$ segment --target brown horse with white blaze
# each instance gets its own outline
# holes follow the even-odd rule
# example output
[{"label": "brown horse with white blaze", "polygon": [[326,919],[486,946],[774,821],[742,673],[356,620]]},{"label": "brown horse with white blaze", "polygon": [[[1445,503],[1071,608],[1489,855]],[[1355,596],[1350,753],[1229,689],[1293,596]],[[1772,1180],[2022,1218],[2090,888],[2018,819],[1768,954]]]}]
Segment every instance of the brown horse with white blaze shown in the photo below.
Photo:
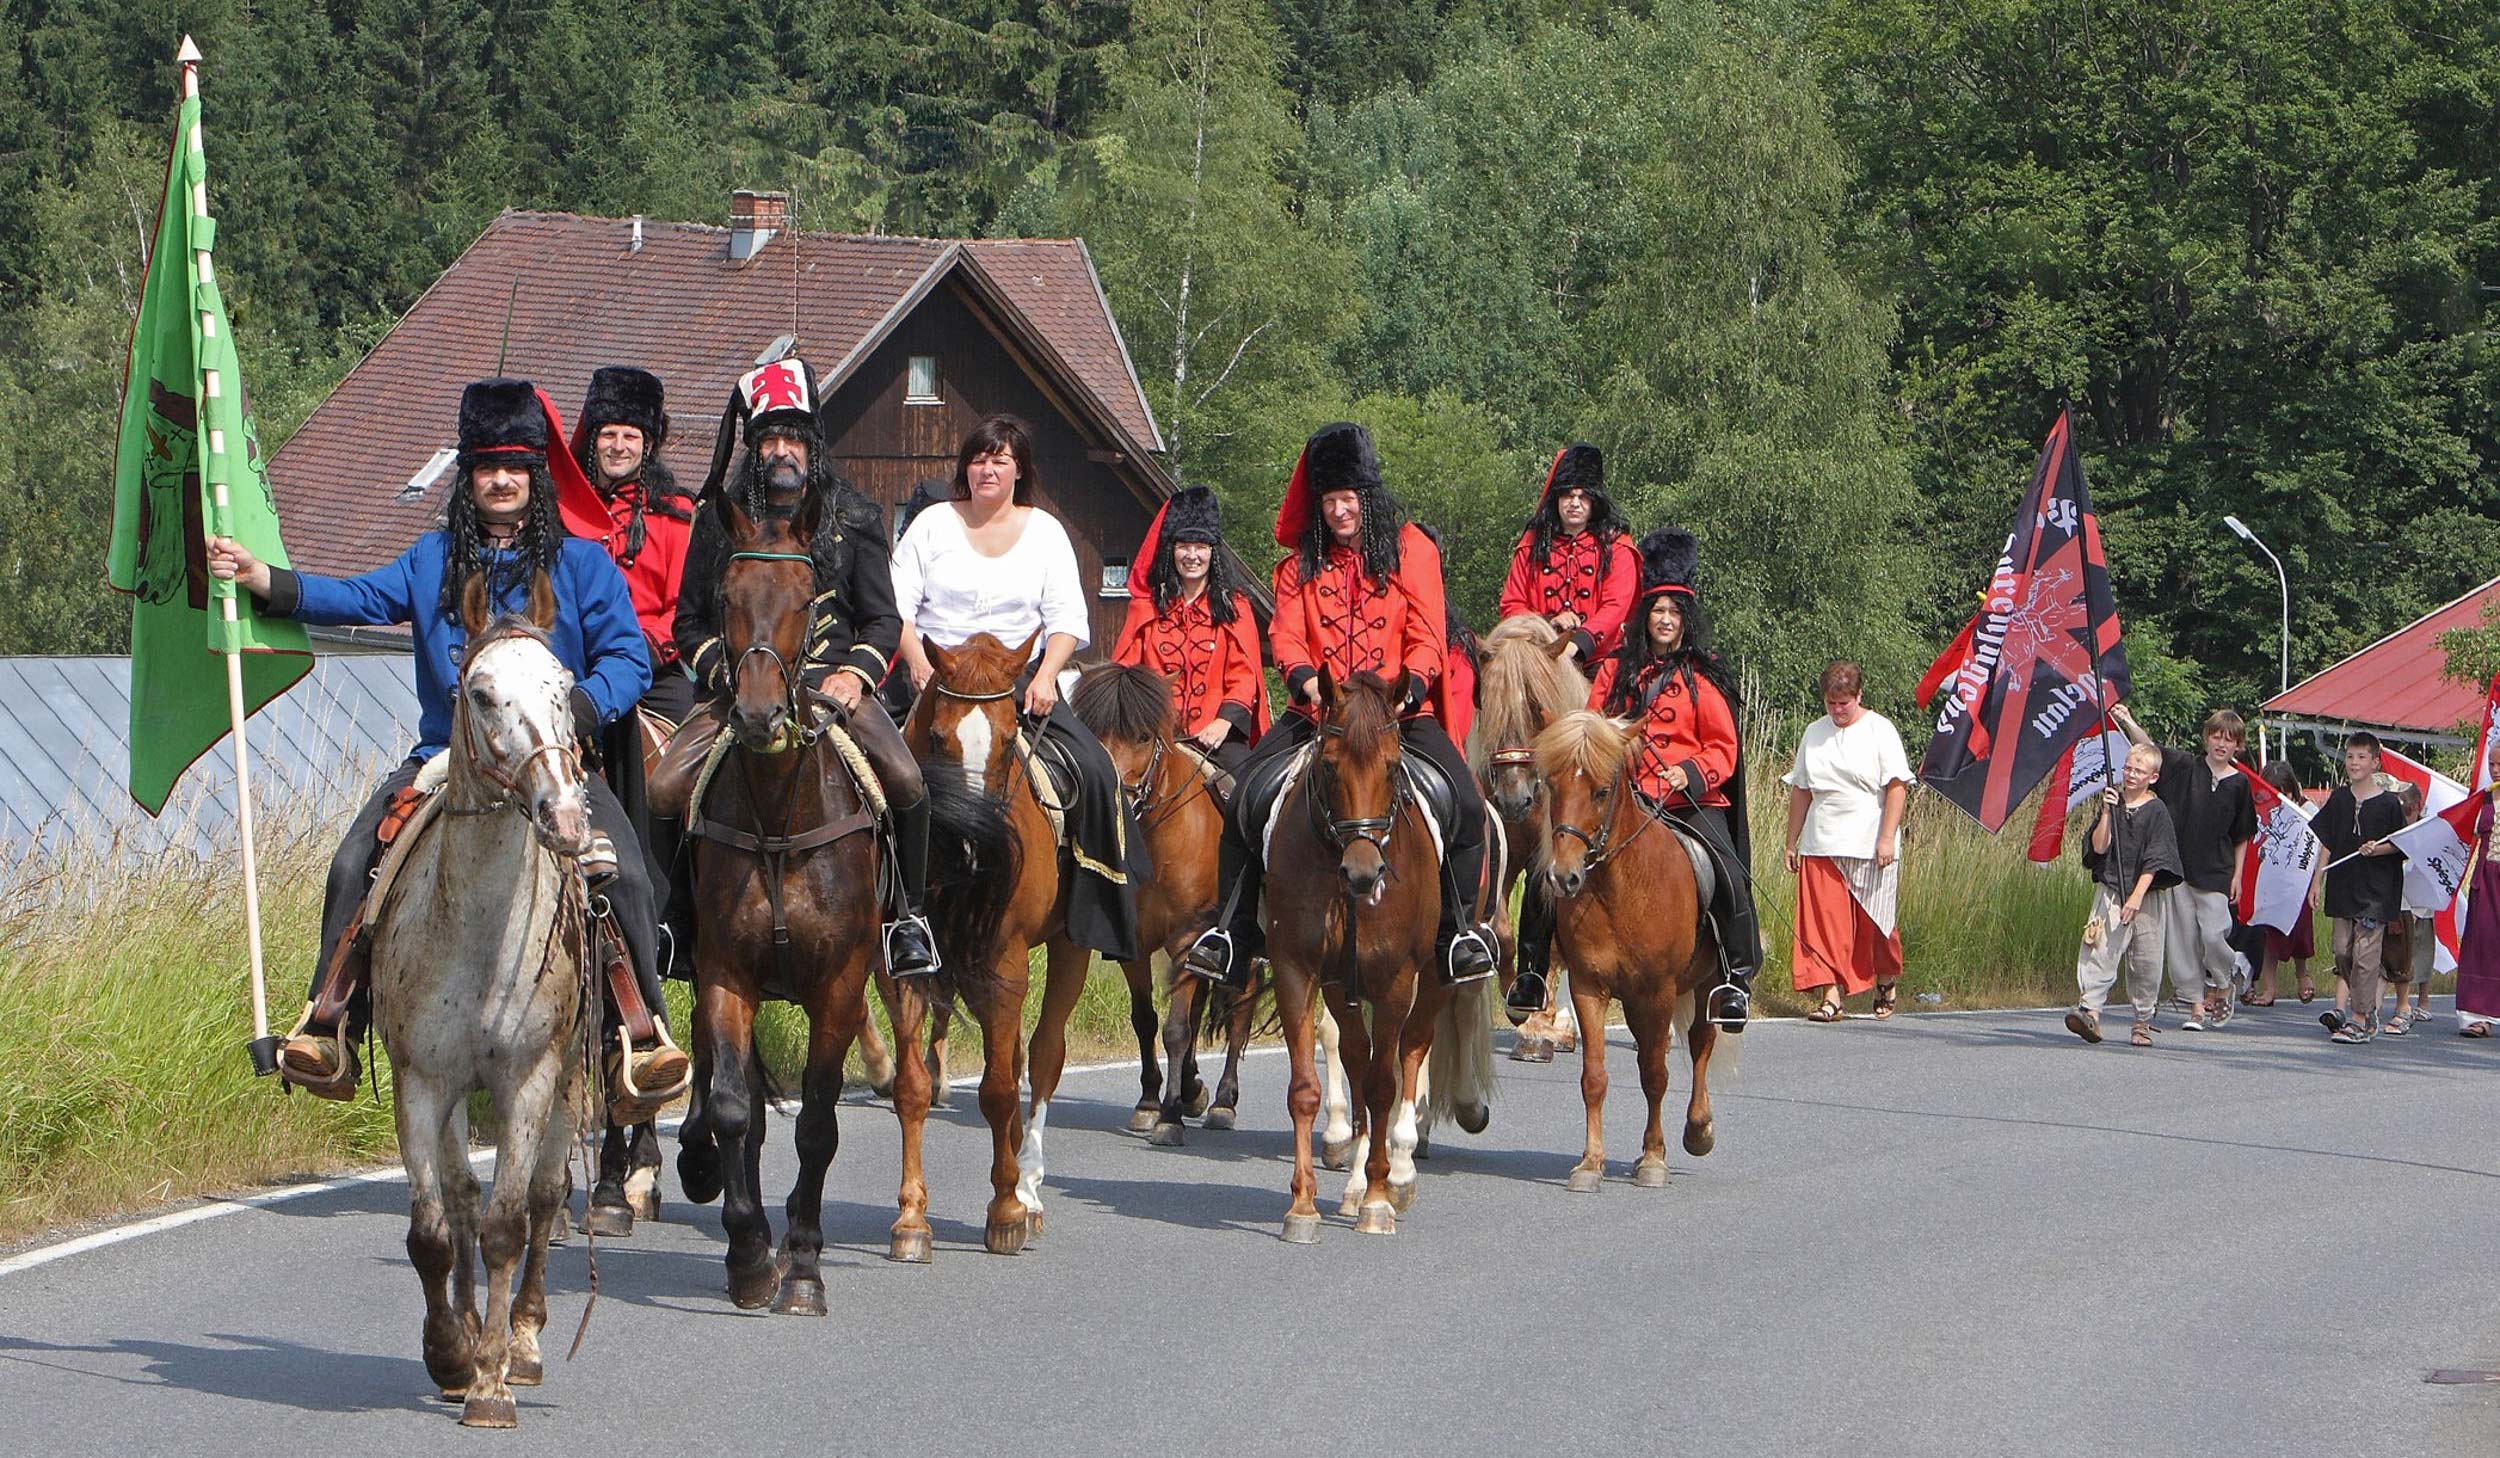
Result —
[{"label": "brown horse with white blaze", "polygon": [[1565,716],[1536,739],[1536,765],[1548,788],[1545,872],[1555,896],[1558,947],[1572,970],[1572,997],[1582,1030],[1582,1088],[1586,1118],[1584,1154],[1568,1178],[1571,1192],[1599,1191],[1604,1171],[1603,1104],[1608,1087],[1604,1034],[1608,1001],[1620,1001],[1634,1041],[1648,1118],[1632,1181],[1644,1189],[1664,1186],[1668,1175],[1661,1103],[1669,1085],[1667,1059],[1679,1024],[1687,1037],[1694,1080],[1682,1140],[1687,1154],[1706,1156],[1716,1143],[1707,1076],[1720,1035],[1704,1014],[1703,993],[1717,978],[1717,959],[1694,862],[1680,836],[1636,793],[1626,768],[1639,740],[1632,728],[1584,709]]}]

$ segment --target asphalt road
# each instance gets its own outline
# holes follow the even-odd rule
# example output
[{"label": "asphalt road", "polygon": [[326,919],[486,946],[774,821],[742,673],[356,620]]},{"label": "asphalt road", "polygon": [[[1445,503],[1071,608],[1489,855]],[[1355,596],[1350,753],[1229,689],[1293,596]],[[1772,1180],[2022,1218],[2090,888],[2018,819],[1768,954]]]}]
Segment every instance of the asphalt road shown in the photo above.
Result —
[{"label": "asphalt road", "polygon": [[[1609,1183],[1594,1197],[1562,1190],[1578,1146],[1577,1064],[1508,1065],[1491,1129],[1472,1139],[1444,1129],[1396,1237],[1358,1237],[1332,1212],[1317,1248],[1278,1240],[1287,1172],[1280,1055],[1255,1055],[1245,1071],[1244,1127],[1159,1150],[1122,1131],[1136,1084],[1126,1069],[1074,1076],[1054,1109],[1048,1236],[1019,1258],[979,1250],[986,1143],[964,1096],[929,1136],[937,1260],[925,1268],[885,1263],[897,1135],[883,1105],[847,1106],[827,1207],[829,1320],[738,1313],[723,1296],[717,1214],[671,1200],[664,1223],[599,1248],[601,1297],[580,1359],[560,1361],[587,1289],[580,1240],[556,1257],[547,1385],[522,1391],[518,1434],[464,1433],[430,1388],[418,1357],[419,1290],[403,1255],[405,1185],[367,1184],[196,1224],[0,1276],[0,1453],[303,1453],[1224,1454],[1537,1452],[1563,1439],[1608,1454],[2485,1454],[2500,1449],[2500,1387],[2426,1385],[2433,1368],[2500,1368],[2500,1260],[2476,1256],[2500,1198],[2500,1046],[2435,1031],[2342,1049],[2290,1002],[2208,1035],[2165,1032],[2155,1050],[2080,1046],[2050,1014],[2010,1013],[1754,1028],[1742,1077],[1720,1090],[1718,1151],[1699,1161],[1675,1151],[1667,1189],[1629,1184],[1640,1114],[1625,1034],[1615,1033]],[[792,1162],[780,1119],[766,1168],[776,1222]]]}]

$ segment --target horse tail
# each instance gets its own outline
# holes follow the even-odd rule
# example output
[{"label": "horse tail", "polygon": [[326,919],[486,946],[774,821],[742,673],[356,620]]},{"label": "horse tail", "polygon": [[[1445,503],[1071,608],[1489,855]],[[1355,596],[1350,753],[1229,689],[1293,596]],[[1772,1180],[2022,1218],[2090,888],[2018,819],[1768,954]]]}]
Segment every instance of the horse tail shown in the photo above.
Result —
[{"label": "horse tail", "polygon": [[1428,1109],[1435,1125],[1465,1110],[1472,1119],[1487,1116],[1494,1099],[1496,1072],[1492,1030],[1493,1002],[1499,984],[1489,976],[1463,985],[1452,993],[1436,1020],[1435,1036],[1429,1056]]},{"label": "horse tail", "polygon": [[1230,1022],[1235,1010],[1247,1002],[1250,1008],[1250,1041],[1273,1037],[1282,1031],[1281,1017],[1276,1002],[1273,976],[1256,980],[1252,987],[1238,992],[1218,987],[1200,999],[1200,1024],[1197,1041],[1200,1048],[1222,1048],[1228,1045]]},{"label": "horse tail", "polygon": [[[1708,1071],[1714,1083],[1723,1079],[1733,1082],[1739,1072],[1745,1035],[1720,1033],[1712,1029],[1713,1040],[1709,1053]],[[1671,1019],[1671,1038],[1685,1039],[1688,1051],[1699,1045],[1696,1034],[1707,1027],[1702,1015],[1702,1001],[1699,991],[1689,990],[1678,994]]]},{"label": "horse tail", "polygon": [[758,1035],[751,1028],[748,1052],[749,1064],[753,1068],[764,1103],[768,1106],[778,1105],[785,1097],[779,1082],[773,1077]]},{"label": "horse tail", "polygon": [[950,1001],[966,987],[995,981],[999,940],[1020,874],[1020,845],[1004,803],[967,787],[961,764],[940,758],[923,766],[931,820],[928,910],[943,966],[939,979]]}]

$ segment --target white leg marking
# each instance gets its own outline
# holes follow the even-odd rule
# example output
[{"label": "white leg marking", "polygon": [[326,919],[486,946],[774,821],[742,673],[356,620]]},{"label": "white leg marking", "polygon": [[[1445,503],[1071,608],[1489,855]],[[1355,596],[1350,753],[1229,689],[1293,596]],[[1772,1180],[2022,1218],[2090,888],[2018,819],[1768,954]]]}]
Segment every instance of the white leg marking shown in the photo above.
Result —
[{"label": "white leg marking", "polygon": [[1030,1212],[1041,1212],[1043,1205],[1039,1190],[1045,1173],[1043,1138],[1049,1104],[1045,1101],[1036,1104],[1029,1119],[1027,1132],[1019,1153],[1019,1177],[1016,1196]]},{"label": "white leg marking", "polygon": [[1401,1099],[1393,1106],[1388,1144],[1389,1160],[1389,1182],[1394,1185],[1410,1185],[1416,1180],[1414,1153],[1419,1137],[1417,1111],[1414,1101]]},{"label": "white leg marking", "polygon": [[1350,1115],[1350,1099],[1347,1076],[1340,1059],[1338,1025],[1324,1003],[1319,1012],[1319,1030],[1323,1046],[1326,1076],[1324,1105],[1325,1119],[1323,1138],[1328,1143],[1341,1143],[1351,1138],[1353,1133]]}]

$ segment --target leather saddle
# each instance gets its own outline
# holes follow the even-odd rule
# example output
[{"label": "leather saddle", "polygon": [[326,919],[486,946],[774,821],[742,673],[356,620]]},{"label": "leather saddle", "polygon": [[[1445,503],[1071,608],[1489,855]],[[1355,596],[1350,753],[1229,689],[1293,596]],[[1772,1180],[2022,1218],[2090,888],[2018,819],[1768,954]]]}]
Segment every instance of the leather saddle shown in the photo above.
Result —
[{"label": "leather saddle", "polygon": [[[1278,803],[1300,778],[1314,751],[1308,744],[1291,755],[1279,755],[1253,767],[1239,782],[1232,801],[1232,811],[1250,844],[1261,845]],[[1455,825],[1456,789],[1438,765],[1423,755],[1410,752],[1400,758],[1412,794],[1432,821],[1436,838],[1446,842],[1449,827]]]}]

